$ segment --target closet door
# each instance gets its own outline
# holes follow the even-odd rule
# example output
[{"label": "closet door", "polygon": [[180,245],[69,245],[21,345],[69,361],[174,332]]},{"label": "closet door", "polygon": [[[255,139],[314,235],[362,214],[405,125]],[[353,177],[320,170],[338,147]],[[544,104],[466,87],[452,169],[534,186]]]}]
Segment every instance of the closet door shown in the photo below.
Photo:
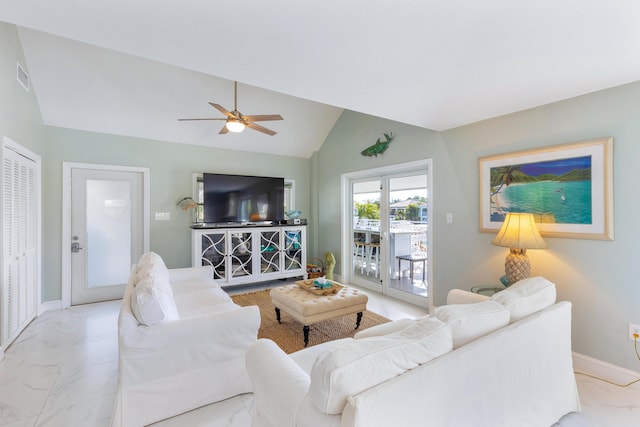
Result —
[{"label": "closet door", "polygon": [[10,344],[36,315],[38,257],[37,253],[38,241],[38,188],[37,184],[38,174],[36,161],[21,154],[13,147],[3,144],[2,161],[3,166],[2,181],[2,256],[3,262],[2,313],[1,344],[3,348]]}]

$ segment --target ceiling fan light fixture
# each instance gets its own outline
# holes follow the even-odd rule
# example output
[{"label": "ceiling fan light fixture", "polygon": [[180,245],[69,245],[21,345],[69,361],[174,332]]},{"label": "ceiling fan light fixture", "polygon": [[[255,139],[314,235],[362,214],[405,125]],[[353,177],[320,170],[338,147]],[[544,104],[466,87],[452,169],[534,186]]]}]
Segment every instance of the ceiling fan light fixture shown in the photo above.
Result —
[{"label": "ceiling fan light fixture", "polygon": [[228,119],[226,123],[226,128],[231,132],[233,132],[238,133],[243,131],[245,127],[245,124],[238,120],[234,119]]}]

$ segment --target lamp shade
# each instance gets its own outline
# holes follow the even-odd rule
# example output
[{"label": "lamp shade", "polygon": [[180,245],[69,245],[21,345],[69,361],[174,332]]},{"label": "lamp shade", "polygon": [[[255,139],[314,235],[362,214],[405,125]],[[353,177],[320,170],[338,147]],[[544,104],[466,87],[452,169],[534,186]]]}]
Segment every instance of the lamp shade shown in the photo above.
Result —
[{"label": "lamp shade", "polygon": [[500,230],[492,242],[495,245],[505,247],[523,249],[540,249],[547,248],[547,245],[541,236],[537,228],[533,214],[529,213],[508,213]]}]

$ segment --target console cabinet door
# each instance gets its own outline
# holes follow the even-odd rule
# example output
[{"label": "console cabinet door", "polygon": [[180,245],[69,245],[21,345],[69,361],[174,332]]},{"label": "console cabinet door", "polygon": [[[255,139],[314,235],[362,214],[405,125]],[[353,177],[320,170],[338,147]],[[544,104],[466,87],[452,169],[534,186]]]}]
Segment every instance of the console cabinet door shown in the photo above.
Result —
[{"label": "console cabinet door", "polygon": [[304,249],[306,245],[306,229],[303,227],[288,227],[283,228],[282,245],[283,249],[282,254],[282,260],[283,270],[288,273],[299,272],[302,274],[306,274],[306,254]]},{"label": "console cabinet door", "polygon": [[254,251],[253,242],[255,233],[251,231],[238,231],[232,230],[227,232],[228,252],[228,270],[229,274],[228,281],[234,281],[237,279],[247,279],[254,274]]},{"label": "console cabinet door", "polygon": [[282,270],[282,263],[281,256],[282,244],[281,240],[282,230],[278,228],[279,229],[274,229],[262,230],[258,232],[259,242],[260,247],[259,248],[260,258],[259,267],[260,269],[259,274],[264,275],[279,275]]},{"label": "console cabinet door", "polygon": [[[194,265],[207,266],[211,266],[213,270],[213,278],[217,280],[226,281],[228,276],[227,255],[227,231],[211,231],[199,235],[200,243],[200,247],[197,253],[200,253],[200,262]],[[195,238],[198,238],[197,233]]]}]

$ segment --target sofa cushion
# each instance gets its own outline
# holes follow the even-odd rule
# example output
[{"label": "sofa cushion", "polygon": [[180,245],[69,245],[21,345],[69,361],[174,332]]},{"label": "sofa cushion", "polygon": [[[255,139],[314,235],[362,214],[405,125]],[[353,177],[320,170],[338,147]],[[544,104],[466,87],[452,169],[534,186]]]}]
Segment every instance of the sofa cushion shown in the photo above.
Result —
[{"label": "sofa cushion", "polygon": [[554,304],[556,300],[556,293],[555,284],[539,276],[520,280],[508,288],[493,295],[490,300],[498,302],[505,306],[510,311],[512,323]]},{"label": "sofa cushion", "polygon": [[494,301],[486,301],[482,302],[469,304],[456,304],[441,306],[435,309],[433,315],[446,324],[451,328],[454,349],[487,334],[503,327],[509,324],[510,314],[509,310],[499,303]]},{"label": "sofa cushion", "polygon": [[416,367],[452,350],[452,341],[450,329],[438,319],[429,317],[420,320],[400,331],[391,334],[349,341],[331,348],[318,357],[310,372],[311,384],[309,390],[309,395],[315,407],[324,414],[341,414],[347,402],[347,398]]},{"label": "sofa cushion", "polygon": [[173,297],[169,283],[163,279],[158,277],[153,279],[144,279],[138,282],[132,293],[131,300],[131,307],[134,315],[139,323],[146,326],[151,326],[163,321],[179,320],[179,315]]},{"label": "sofa cushion", "polygon": [[169,282],[169,273],[164,264],[154,263],[147,263],[143,264],[139,264],[137,269],[136,276],[136,285],[140,280],[159,278],[168,282]]},{"label": "sofa cushion", "polygon": [[154,252],[147,252],[141,256],[138,262],[137,275],[137,281],[144,279],[151,278],[158,276],[170,281],[169,272],[161,256],[160,256]]},{"label": "sofa cushion", "polygon": [[381,336],[400,331],[411,325],[415,323],[416,319],[404,318],[389,322],[385,323],[368,328],[358,332],[354,337],[356,339],[360,339],[367,338],[375,336]]},{"label": "sofa cushion", "polygon": [[156,253],[152,251],[143,254],[138,261],[138,265],[149,263],[158,263],[164,265],[164,262],[161,256]]}]

